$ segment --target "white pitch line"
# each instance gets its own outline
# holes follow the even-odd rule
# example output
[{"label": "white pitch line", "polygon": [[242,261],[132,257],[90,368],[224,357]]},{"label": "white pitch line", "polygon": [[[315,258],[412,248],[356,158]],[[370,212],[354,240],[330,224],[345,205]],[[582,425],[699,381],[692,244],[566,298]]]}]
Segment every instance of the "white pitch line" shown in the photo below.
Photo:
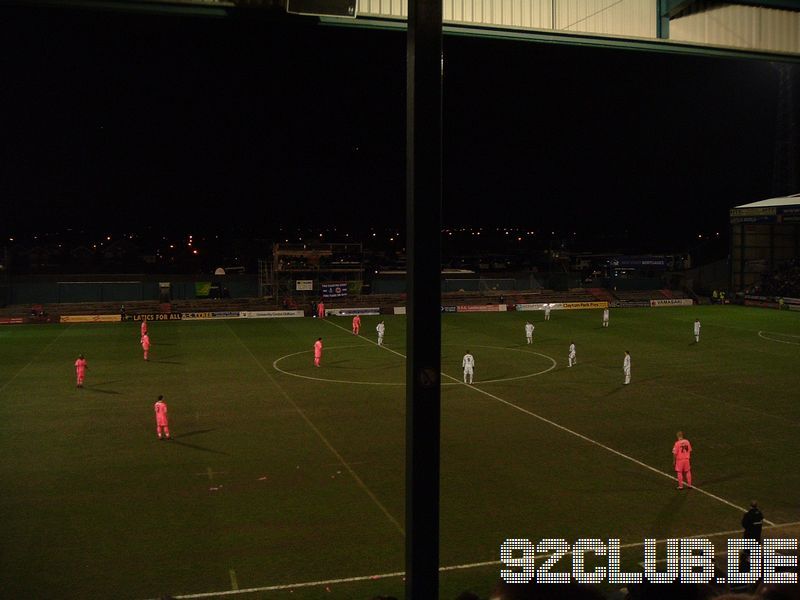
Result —
[{"label": "white pitch line", "polygon": [[[468,385],[467,387],[523,413],[528,415],[585,441],[655,473],[674,481],[678,481],[676,477],[660,470],[584,435],[553,421],[499,397],[474,385]],[[748,512],[745,508],[731,502],[726,499],[692,485],[691,490],[696,491],[742,512]],[[401,356],[405,356],[385,346],[379,346]],[[456,378],[442,372],[442,376],[458,381]],[[771,521],[764,519],[765,524],[775,525]],[[344,329],[335,323],[330,322],[333,326]],[[377,346],[377,344],[365,338],[365,340]]]},{"label": "white pitch line", "polygon": [[48,349],[59,339],[63,336],[63,334],[72,326],[68,323],[67,326],[54,338],[47,344],[26,364],[21,368],[7,381],[0,387],[0,392],[4,391],[8,385],[9,385],[16,379],[19,374],[25,370],[32,364]]},{"label": "white pitch line", "polygon": [[[310,376],[284,370],[277,365],[285,359],[304,354],[310,354],[312,350],[305,350],[282,356],[273,361],[272,365],[275,370],[285,375],[308,380],[335,383],[362,385],[389,386],[406,386],[405,382],[374,382],[334,379]],[[495,349],[536,355],[546,358],[552,362],[551,366],[541,371],[520,376],[493,379],[480,381],[481,384],[504,382],[525,379],[535,377],[546,373],[557,367],[557,361],[548,355],[538,352],[522,350],[517,348],[508,348],[497,346],[474,345],[473,347]],[[364,346],[335,346],[326,349],[328,350],[341,349],[359,347]],[[441,383],[441,385],[461,385],[460,380],[453,383]],[[405,358],[402,354],[398,355]]]},{"label": "white pitch line", "polygon": [[800,335],[786,334],[761,331],[761,329],[758,333],[758,337],[768,341],[787,344],[794,345],[800,345],[800,342],[796,342],[790,341],[780,340],[768,337],[762,334],[780,335],[790,337],[800,338]]},{"label": "white pitch line", "polygon": [[278,383],[271,374],[258,359],[251,350],[228,324],[228,328],[231,333],[247,351],[262,371],[286,400],[295,410],[348,472],[354,480],[376,505],[403,537],[405,537],[405,530],[397,520],[380,501],[359,476],[350,465],[316,426],[299,406],[295,403],[284,389]]},{"label": "white pitch line", "polygon": [[[276,359],[272,365],[275,370],[283,374],[294,377],[315,381],[319,381],[331,383],[337,383],[361,385],[396,386],[404,386],[406,383],[378,382],[372,382],[345,380],[315,377],[290,372],[278,367],[278,363],[285,359],[295,356],[312,352],[310,349],[285,355]],[[346,346],[341,348],[350,348],[355,346]],[[335,349],[338,347],[332,347],[327,350]]]},{"label": "white pitch line", "polygon": [[[197,593],[171,596],[177,600],[186,600],[227,596],[243,594],[282,590],[374,580],[379,580],[405,576],[405,571],[323,580],[274,585],[226,591]],[[439,572],[465,570],[504,564],[499,560],[485,561],[438,567]],[[742,529],[732,530],[682,536],[688,538],[710,538],[740,534]],[[788,523],[779,524],[768,526],[763,529],[774,529],[800,525],[800,521]],[[620,549],[630,549],[644,546],[644,542],[635,542],[620,545]],[[656,545],[664,544],[673,537],[655,540]],[[533,556],[538,560],[550,556],[550,553]]]}]

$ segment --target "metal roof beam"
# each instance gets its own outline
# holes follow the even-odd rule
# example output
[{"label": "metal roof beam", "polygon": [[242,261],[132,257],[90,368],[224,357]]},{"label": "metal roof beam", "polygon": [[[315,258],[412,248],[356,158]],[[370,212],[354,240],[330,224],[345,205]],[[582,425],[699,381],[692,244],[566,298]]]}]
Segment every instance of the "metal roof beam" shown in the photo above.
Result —
[{"label": "metal roof beam", "polygon": [[134,13],[164,15],[179,15],[217,17],[223,17],[228,16],[229,10],[236,6],[233,2],[226,0],[211,0],[204,2],[187,1],[183,0],[168,1],[138,0],[0,0],[0,6],[16,6],[47,8],[111,11]]},{"label": "metal roof beam", "polygon": [[93,10],[162,15],[177,15],[211,17],[225,17],[251,10],[263,14],[278,14],[285,15],[285,0],[0,0],[0,6],[15,6]]},{"label": "metal roof beam", "polygon": [[[781,62],[800,63],[800,55],[794,54],[699,45],[665,40],[629,39],[606,37],[589,34],[576,34],[560,32],[535,30],[507,29],[446,24],[443,28],[444,34],[449,35],[502,39],[550,44],[557,44],[673,54],[681,54],[710,57],[765,60]],[[321,22],[328,25],[398,30],[406,30],[406,21],[397,19],[375,19],[371,18],[343,19],[331,17],[322,17]]]},{"label": "metal roof beam", "polygon": [[688,9],[692,5],[696,3],[696,0],[659,0],[659,16],[662,17],[673,18]]},{"label": "metal roof beam", "polygon": [[747,5],[762,8],[779,9],[783,10],[800,11],[800,3],[796,0],[724,0],[724,4],[734,4]]}]

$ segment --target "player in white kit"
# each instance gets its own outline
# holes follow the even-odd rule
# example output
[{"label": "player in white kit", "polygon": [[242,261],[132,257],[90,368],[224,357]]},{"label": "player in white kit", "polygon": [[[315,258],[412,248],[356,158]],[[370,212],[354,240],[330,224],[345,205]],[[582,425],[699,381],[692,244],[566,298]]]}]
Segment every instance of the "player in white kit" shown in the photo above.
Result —
[{"label": "player in white kit", "polygon": [[572,342],[569,347],[568,362],[568,367],[570,367],[576,364],[576,348],[574,342]]},{"label": "player in white kit", "polygon": [[605,308],[603,311],[602,324],[603,327],[608,327],[609,325],[609,308]]},{"label": "player in white kit", "polygon": [[550,320],[550,316],[551,308],[549,303],[545,305],[545,321]]},{"label": "player in white kit", "polygon": [[534,329],[534,325],[529,321],[527,321],[525,327],[525,332],[527,343],[528,344],[532,344],[532,340]]},{"label": "player in white kit", "polygon": [[699,343],[700,338],[701,324],[699,318],[695,320],[694,324],[694,328],[693,330],[696,344],[697,343]]},{"label": "player in white kit", "polygon": [[385,326],[384,321],[380,321],[376,327],[376,329],[378,336],[377,344],[380,346],[383,345],[383,341],[385,332]]},{"label": "player in white kit", "polygon": [[626,385],[630,383],[631,377],[631,357],[629,351],[626,350],[623,365],[624,376],[625,378],[624,382]]},{"label": "player in white kit", "polygon": [[474,362],[474,357],[470,353],[468,349],[467,352],[464,356],[462,360],[462,366],[464,370],[464,383],[472,384],[473,380],[474,368],[475,360]]}]

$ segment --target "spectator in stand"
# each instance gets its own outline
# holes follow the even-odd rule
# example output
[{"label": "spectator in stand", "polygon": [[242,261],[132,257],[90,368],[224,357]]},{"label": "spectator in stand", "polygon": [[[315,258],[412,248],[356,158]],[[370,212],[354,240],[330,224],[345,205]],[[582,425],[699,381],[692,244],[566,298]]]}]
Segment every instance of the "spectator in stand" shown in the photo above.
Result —
[{"label": "spectator in stand", "polygon": [[[627,598],[630,600],[671,600],[680,598],[682,600],[704,600],[715,597],[715,590],[710,584],[689,584],[683,583],[661,584],[642,583],[629,585]],[[750,596],[745,596],[740,600],[747,600]]]},{"label": "spectator in stand", "polygon": [[605,597],[600,590],[593,586],[575,583],[555,585],[532,583],[527,584],[517,583],[512,584],[500,581],[490,595],[488,600],[604,600]]},{"label": "spectator in stand", "polygon": [[761,583],[757,589],[754,597],[759,600],[800,600],[800,585],[796,584],[767,584]]}]

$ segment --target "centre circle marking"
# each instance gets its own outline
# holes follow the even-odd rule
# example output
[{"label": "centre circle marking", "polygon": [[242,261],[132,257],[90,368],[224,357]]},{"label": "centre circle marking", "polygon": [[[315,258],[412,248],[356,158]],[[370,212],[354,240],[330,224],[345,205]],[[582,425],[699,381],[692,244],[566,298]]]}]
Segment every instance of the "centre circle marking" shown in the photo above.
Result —
[{"label": "centre circle marking", "polygon": [[[800,335],[793,334],[772,332],[761,330],[757,332],[759,337],[765,340],[786,344],[795,345],[800,345]],[[778,336],[787,337],[798,339],[798,341],[793,341],[777,339],[773,337],[769,337],[770,335],[774,336]]]},{"label": "centre circle marking", "polygon": [[[387,386],[406,386],[405,382],[372,382],[347,380],[310,376],[292,372],[281,368],[279,363],[291,357],[313,353],[313,350],[305,350],[288,354],[275,359],[272,365],[275,370],[286,375],[309,380],[360,385]],[[474,385],[481,384],[512,381],[530,378],[542,375],[556,368],[558,362],[550,356],[543,353],[516,348],[482,345],[472,345],[473,348],[479,348],[508,351],[539,356],[545,358],[552,363],[548,368],[536,372],[518,376],[477,381]],[[353,348],[367,348],[367,346],[359,345],[349,345],[345,346],[335,346],[326,349],[331,350]],[[441,386],[466,385],[459,381],[455,382],[440,382]],[[455,344],[444,344],[441,346],[455,346]]]}]

